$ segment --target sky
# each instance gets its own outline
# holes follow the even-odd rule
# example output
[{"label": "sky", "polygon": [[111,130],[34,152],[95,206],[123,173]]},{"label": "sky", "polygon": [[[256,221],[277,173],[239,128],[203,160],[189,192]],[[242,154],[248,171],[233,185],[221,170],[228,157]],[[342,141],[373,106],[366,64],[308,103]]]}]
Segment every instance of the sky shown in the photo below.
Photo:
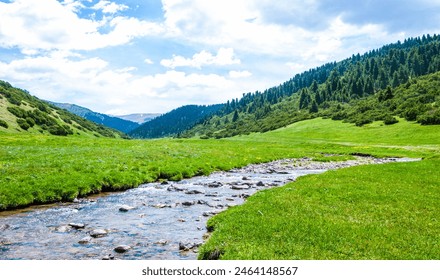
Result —
[{"label": "sky", "polygon": [[281,84],[295,75],[328,62],[339,61],[358,53],[362,54],[370,50],[411,37],[440,33],[440,0],[366,0],[362,1],[340,0],[126,0],[0,0],[0,78],[42,99],[58,102],[77,104],[97,112],[115,115],[135,113],[164,113],[181,106],[191,104],[203,105],[222,103],[233,98],[240,98],[243,93],[259,91]]}]

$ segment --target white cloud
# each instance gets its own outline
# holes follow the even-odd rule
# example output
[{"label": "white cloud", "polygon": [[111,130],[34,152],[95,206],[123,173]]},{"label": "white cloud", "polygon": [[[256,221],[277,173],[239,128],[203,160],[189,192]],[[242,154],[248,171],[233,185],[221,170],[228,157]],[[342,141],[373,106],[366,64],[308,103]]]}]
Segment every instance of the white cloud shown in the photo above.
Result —
[{"label": "white cloud", "polygon": [[248,71],[230,71],[229,74],[230,77],[233,78],[246,78],[252,76],[252,73]]},{"label": "white cloud", "polygon": [[[269,57],[284,58],[290,61],[295,60],[310,67],[318,65],[324,61],[341,59],[353,52],[360,52],[379,47],[382,42],[391,42],[396,39],[401,39],[401,33],[389,34],[383,25],[370,23],[364,24],[349,23],[343,20],[342,14],[332,14],[328,16],[319,10],[321,1],[276,1],[277,13],[268,21],[266,11],[273,1],[262,0],[258,1],[248,0],[235,1],[215,0],[208,1],[198,0],[163,0],[165,16],[165,25],[176,39],[198,45],[213,47],[221,45],[225,45],[244,53]],[[303,22],[294,22],[299,17],[298,6],[307,17],[301,17]],[[189,61],[177,56],[177,60],[182,64]],[[319,24],[307,26],[304,22],[320,22]],[[272,19],[280,16],[284,19],[277,21]]]},{"label": "white cloud", "polygon": [[[53,50],[57,49],[70,50],[93,50],[110,46],[122,45],[130,42],[135,38],[150,35],[157,35],[162,33],[163,29],[160,24],[127,17],[105,17],[102,21],[80,18],[75,12],[80,5],[79,1],[65,1],[61,3],[55,0],[17,0],[10,3],[0,3],[0,47],[12,48],[17,47],[25,53],[35,53],[41,50]],[[100,30],[105,27],[111,31],[100,34]],[[108,2],[104,1],[103,8],[112,6]]]},{"label": "white cloud", "polygon": [[125,108],[131,108],[126,112],[165,112],[186,104],[211,104],[224,102],[233,97],[239,92],[243,92],[242,83],[238,83],[231,79],[217,74],[203,74],[189,73],[173,70],[151,75],[139,75],[136,68],[131,67],[114,69],[107,61],[99,58],[85,58],[72,53],[54,52],[47,56],[29,57],[13,61],[9,63],[0,62],[0,76],[15,85],[29,90],[32,94],[44,99],[61,102],[69,102],[78,104],[99,112],[105,112]]},{"label": "white cloud", "polygon": [[128,9],[129,8],[127,5],[121,4],[116,4],[118,3],[102,0],[100,0],[98,3],[93,6],[93,9],[100,10],[102,10],[103,13],[110,14],[114,14],[120,11],[123,11]]},{"label": "white cloud", "polygon": [[174,69],[178,67],[188,67],[201,68],[202,66],[211,65],[223,66],[227,65],[240,64],[240,60],[234,57],[234,50],[231,48],[220,48],[216,56],[206,51],[202,51],[198,53],[194,54],[192,58],[185,58],[181,56],[174,55],[172,59],[165,59],[161,61],[161,65],[169,68]]}]

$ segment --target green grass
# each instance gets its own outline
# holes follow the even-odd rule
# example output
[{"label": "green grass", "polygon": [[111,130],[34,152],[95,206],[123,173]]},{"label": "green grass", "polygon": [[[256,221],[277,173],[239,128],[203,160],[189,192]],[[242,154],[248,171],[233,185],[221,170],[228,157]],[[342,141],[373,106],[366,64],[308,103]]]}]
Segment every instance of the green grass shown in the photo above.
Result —
[{"label": "green grass", "polygon": [[[286,128],[268,133],[220,140],[205,140],[187,139],[181,140],[167,139],[146,141],[132,140],[77,137],[60,137],[26,134],[0,134],[0,209],[7,209],[34,204],[72,200],[76,197],[107,190],[120,190],[134,187],[142,183],[166,179],[175,180],[209,173],[216,170],[225,170],[249,164],[285,158],[309,156],[324,161],[323,153],[341,154],[340,159],[346,159],[350,153],[366,153],[382,156],[417,156],[429,157],[437,153],[439,146],[434,144],[440,133],[438,126],[422,126],[405,122],[393,126],[360,128],[353,125],[329,120],[317,119],[298,123]],[[329,140],[325,141],[325,135],[329,135]],[[408,146],[415,138],[414,145]],[[416,137],[425,134],[426,138]]]},{"label": "green grass", "polygon": [[351,153],[364,153],[379,156],[424,157],[421,162],[355,167],[302,178],[290,185],[258,193],[241,206],[232,208],[210,220],[208,225],[215,229],[211,238],[200,250],[200,258],[206,258],[213,252],[222,252],[221,258],[230,259],[439,259],[440,253],[437,238],[440,234],[440,224],[435,214],[440,212],[437,203],[439,196],[440,126],[423,126],[403,121],[391,126],[383,126],[377,123],[362,127],[329,120],[315,119],[297,123],[277,131],[219,140],[165,139],[148,141],[79,137],[60,137],[30,134],[0,133],[0,210],[9,209],[34,204],[72,200],[76,197],[107,190],[119,190],[134,187],[141,183],[166,179],[175,180],[246,165],[283,158],[311,157],[317,160],[329,160],[323,154],[334,154],[333,160],[349,159]]},{"label": "green grass", "polygon": [[250,198],[244,205],[235,207],[209,220],[208,226],[214,233],[200,251],[199,258],[204,259],[218,256],[222,259],[438,259],[440,255],[440,221],[438,217],[440,192],[440,149],[440,126],[422,126],[403,121],[391,126],[381,126],[378,122],[364,127],[356,127],[351,124],[318,119],[293,124],[286,128],[260,135],[249,136],[255,141],[272,141],[296,143],[301,145],[308,144],[318,151],[345,147],[345,153],[353,149],[366,153],[383,156],[393,150],[396,155],[406,155],[414,157],[425,157],[424,161],[418,162],[353,167],[300,178],[295,182],[283,187],[260,192]]},{"label": "green grass", "polygon": [[440,160],[426,160],[421,162],[354,167],[325,173],[317,176],[307,176],[283,187],[260,192],[253,196],[242,206],[235,207],[209,220],[208,226],[215,229],[213,235],[200,251],[200,258],[209,258],[212,252],[223,252],[222,259],[413,259],[438,259],[440,255],[440,221],[439,217],[440,177]]}]

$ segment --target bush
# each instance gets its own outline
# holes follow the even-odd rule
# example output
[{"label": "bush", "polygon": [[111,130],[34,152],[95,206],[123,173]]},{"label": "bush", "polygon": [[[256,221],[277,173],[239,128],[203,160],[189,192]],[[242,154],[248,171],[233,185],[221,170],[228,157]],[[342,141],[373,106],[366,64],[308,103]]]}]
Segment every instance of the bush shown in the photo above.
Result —
[{"label": "bush", "polygon": [[25,119],[27,123],[28,123],[30,127],[32,127],[36,124],[34,120],[35,119],[33,119],[30,117],[26,117],[26,119]]},{"label": "bush", "polygon": [[417,121],[423,125],[433,125],[440,124],[440,109],[437,109],[433,110],[426,112],[420,116],[418,117]]},{"label": "bush", "polygon": [[7,110],[14,115],[19,118],[26,118],[28,116],[28,112],[27,111],[15,106],[13,107],[7,107]]},{"label": "bush", "polygon": [[31,127],[30,126],[25,119],[20,118],[16,120],[18,121],[17,122],[20,127],[25,130],[27,130]]},{"label": "bush", "polygon": [[2,120],[0,120],[0,126],[5,127],[3,128],[8,128],[9,127],[7,123],[8,122],[6,122]]},{"label": "bush", "polygon": [[388,115],[384,117],[384,121],[383,119],[385,125],[391,125],[399,122],[395,117]]},{"label": "bush", "polygon": [[360,127],[361,126],[365,125],[366,124],[372,123],[373,121],[373,119],[369,116],[359,116],[355,121],[355,125]]}]

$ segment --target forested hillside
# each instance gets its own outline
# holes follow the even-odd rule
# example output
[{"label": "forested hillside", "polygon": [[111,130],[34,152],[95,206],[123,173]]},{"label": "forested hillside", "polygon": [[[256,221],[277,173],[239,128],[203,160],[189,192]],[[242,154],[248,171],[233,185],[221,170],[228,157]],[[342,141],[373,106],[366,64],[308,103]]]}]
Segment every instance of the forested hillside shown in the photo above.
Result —
[{"label": "forested hillside", "polygon": [[[297,75],[288,81],[280,85],[261,92],[247,93],[240,99],[235,99],[227,102],[224,108],[216,114],[182,134],[183,137],[200,136],[204,138],[214,137],[219,138],[254,132],[262,132],[272,130],[302,120],[320,116],[325,116],[337,119],[346,119],[361,125],[377,119],[386,120],[388,124],[394,122],[393,116],[398,115],[411,120],[418,120],[423,124],[436,123],[435,119],[438,114],[438,93],[429,91],[426,87],[432,87],[425,82],[438,76],[428,77],[418,85],[417,78],[422,76],[440,71],[440,35],[424,35],[423,37],[412,38],[371,51],[362,55],[356,54],[345,60],[326,64]],[[394,107],[403,99],[405,104]],[[357,109],[349,109],[353,106],[365,106]],[[404,84],[406,90],[396,88]],[[395,99],[393,91],[400,92]],[[417,112],[410,113],[410,108]],[[367,98],[375,95],[373,99]]]},{"label": "forested hillside", "polygon": [[96,123],[118,130],[122,132],[127,133],[139,127],[139,124],[134,122],[122,119],[117,117],[109,116],[105,114],[98,113],[91,110],[74,104],[49,102],[58,107],[66,110],[81,117]]},{"label": "forested hillside", "polygon": [[203,106],[193,105],[186,105],[171,111],[146,123],[145,123],[128,134],[135,138],[158,138],[178,135],[182,132],[192,127],[197,123],[211,116],[224,107],[223,103],[218,105]]},{"label": "forested hillside", "polygon": [[0,132],[18,133],[21,132],[27,133],[48,134],[63,136],[74,135],[85,135],[101,137],[123,137],[122,133],[92,122],[82,118],[63,109],[56,107],[29,94],[27,91],[13,87],[8,82],[0,81]]}]

